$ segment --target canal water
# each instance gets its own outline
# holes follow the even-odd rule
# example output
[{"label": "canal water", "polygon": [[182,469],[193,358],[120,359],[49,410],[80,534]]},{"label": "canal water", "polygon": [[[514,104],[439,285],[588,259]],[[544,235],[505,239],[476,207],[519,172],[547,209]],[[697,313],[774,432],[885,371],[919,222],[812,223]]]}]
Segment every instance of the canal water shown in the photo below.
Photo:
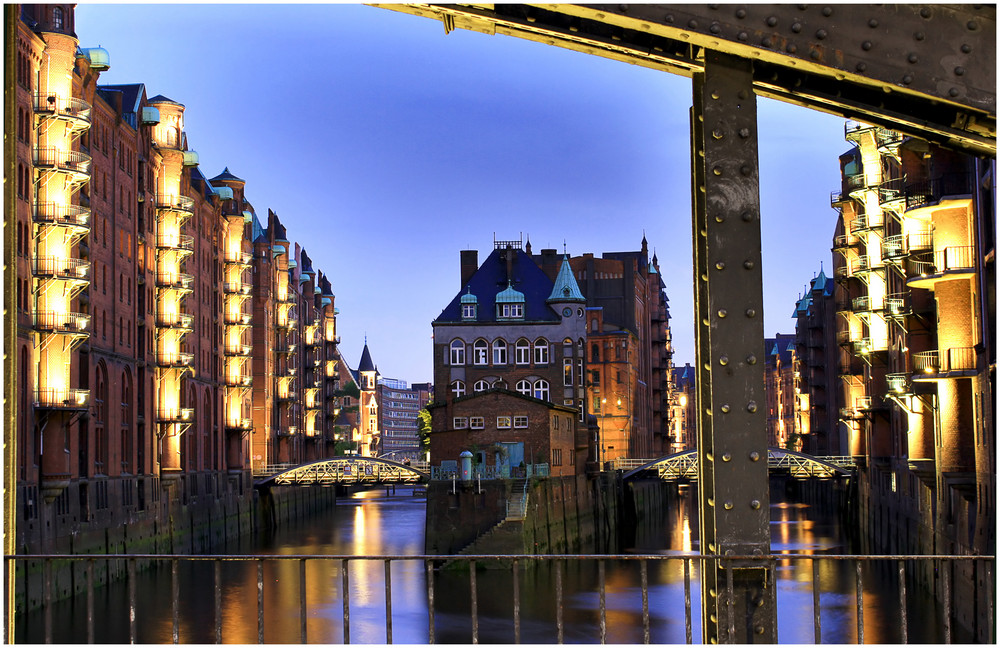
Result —
[{"label": "canal water", "polygon": [[[281,529],[273,534],[219,550],[229,554],[299,555],[420,555],[424,549],[425,500],[420,489],[398,488],[393,492],[375,489],[344,498],[325,516]],[[770,510],[773,552],[828,554],[851,553],[841,525],[803,504],[775,503]],[[351,560],[348,569],[350,643],[382,644],[387,642],[384,562]],[[307,640],[311,643],[341,643],[344,639],[343,573],[339,561],[309,561],[306,578]],[[605,567],[606,642],[637,644],[643,642],[642,599],[638,561],[608,560]],[[390,568],[393,643],[417,644],[428,642],[428,595],[423,561],[393,561]],[[564,642],[595,643],[600,642],[599,577],[595,564],[569,560],[562,565]],[[264,642],[300,643],[300,580],[297,560],[263,566]],[[685,643],[684,561],[647,561],[652,643]],[[222,638],[224,643],[257,643],[257,564],[240,562],[222,564]],[[857,627],[854,564],[825,562],[820,569],[822,642],[855,644]],[[810,560],[777,566],[779,643],[813,643],[812,570]],[[521,643],[555,643],[557,639],[554,566],[548,564],[518,571]],[[213,568],[211,561],[180,566],[179,642],[212,644],[215,640]],[[693,489],[671,500],[667,516],[645,523],[628,553],[674,555],[698,552],[696,506]],[[514,581],[510,568],[477,571],[478,638],[481,643],[514,643]],[[435,642],[472,643],[471,595],[469,571],[441,570],[434,575]],[[865,643],[899,643],[900,597],[890,565],[864,567]],[[168,567],[139,573],[137,580],[137,625],[140,643],[171,643],[172,637],[171,575]],[[118,583],[95,591],[96,642],[100,643],[128,642],[127,585]],[[941,642],[940,614],[928,596],[916,596],[909,586],[909,642]],[[56,604],[53,640],[57,643],[86,642],[86,598],[81,597]],[[33,613],[18,618],[17,642],[42,642],[42,614]],[[696,563],[691,571],[692,631],[694,643],[700,643],[699,582]]]}]

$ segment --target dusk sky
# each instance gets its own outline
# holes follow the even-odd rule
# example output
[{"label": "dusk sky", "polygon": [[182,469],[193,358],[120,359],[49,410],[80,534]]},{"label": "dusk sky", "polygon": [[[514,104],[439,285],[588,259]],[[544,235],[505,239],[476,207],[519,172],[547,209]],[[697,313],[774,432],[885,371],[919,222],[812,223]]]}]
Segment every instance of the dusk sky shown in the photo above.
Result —
[{"label": "dusk sky", "polygon": [[[334,285],[342,350],[349,364],[357,366],[365,338],[382,375],[417,383],[432,380],[431,322],[460,290],[459,250],[477,248],[483,261],[496,240],[529,239],[535,252],[548,247],[574,254],[637,250],[644,235],[657,254],[670,301],[676,365],[694,361],[689,136],[690,81],[682,77],[518,39],[456,30],[446,36],[441,22],[360,5],[125,5],[79,4],[75,28],[82,47],[102,46],[110,52],[111,68],[100,76],[104,84],[145,83],[148,97],[162,94],[183,104],[189,146],[199,153],[202,172],[210,179],[226,168],[247,181],[246,193],[263,222],[270,207]],[[823,267],[830,272],[830,248],[836,216],[828,197],[839,185],[838,155],[845,151],[844,119],[760,98],[759,107],[765,334],[794,333],[793,307],[805,284]]]}]

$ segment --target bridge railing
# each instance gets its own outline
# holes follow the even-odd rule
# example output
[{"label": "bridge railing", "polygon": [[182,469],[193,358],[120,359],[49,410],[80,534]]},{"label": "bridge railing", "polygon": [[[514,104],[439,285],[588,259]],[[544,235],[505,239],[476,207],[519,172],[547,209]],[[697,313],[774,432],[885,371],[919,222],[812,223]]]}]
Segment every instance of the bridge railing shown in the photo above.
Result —
[{"label": "bridge railing", "polygon": [[[908,601],[916,589],[907,574],[933,572],[939,583],[940,604],[937,608],[941,637],[916,636],[917,641],[952,642],[953,594],[960,577],[982,585],[976,623],[986,630],[980,640],[995,643],[994,556],[958,556],[773,554],[768,556],[638,555],[454,555],[450,556],[338,555],[188,555],[124,554],[120,555],[5,555],[5,567],[13,567],[14,588],[23,599],[28,589],[39,601],[43,627],[38,636],[16,637],[17,642],[52,643],[66,638],[55,633],[79,632],[58,618],[53,571],[70,569],[86,585],[76,604],[86,605],[86,642],[117,643],[131,642],[140,642],[140,628],[163,635],[145,639],[148,643],[211,642],[205,624],[192,623],[186,616],[195,613],[190,604],[195,594],[214,591],[214,643],[232,642],[235,638],[222,632],[240,631],[243,643],[256,598],[256,640],[264,644],[266,624],[264,601],[298,592],[299,628],[282,616],[278,628],[268,630],[269,642],[306,644],[310,639],[306,629],[310,611],[306,595],[318,586],[307,581],[332,577],[342,582],[337,592],[321,603],[326,611],[343,607],[341,630],[344,645],[351,642],[351,574],[363,573],[384,585],[385,643],[393,643],[392,575],[399,563],[422,564],[422,585],[426,590],[426,636],[414,635],[411,623],[404,643],[436,643],[436,613],[453,618],[470,602],[452,594],[435,599],[436,573],[442,563],[465,565],[471,600],[471,643],[479,643],[478,599],[483,590],[476,587],[477,565],[489,564],[512,571],[514,578],[512,617],[514,644],[521,641],[520,595],[517,585],[519,572],[544,565],[555,571],[553,592],[532,591],[532,600],[551,596],[556,617],[554,624],[558,643],[565,643],[563,615],[568,608],[563,589],[563,573],[573,562],[597,565],[596,627],[585,631],[607,643],[606,565],[617,561],[638,563],[638,574],[631,570],[627,578],[639,577],[637,583],[614,582],[616,587],[633,587],[642,593],[641,619],[644,643],[650,643],[652,622],[684,624],[686,643],[692,644],[697,632],[700,589],[691,588],[701,568],[718,568],[725,587],[719,594],[732,613],[734,568],[752,566],[769,570],[770,583],[782,570],[811,568],[813,638],[822,644],[821,579],[837,569],[853,587],[857,644],[865,643],[866,614],[863,566],[878,563],[895,579],[900,601],[892,607],[902,643],[909,643]],[[649,612],[649,577],[681,562],[684,605]],[[169,569],[171,609],[137,593],[137,570]],[[778,626],[782,628],[782,610],[788,610],[793,626],[803,621],[801,590],[777,587]],[[95,607],[96,587],[115,570],[127,581],[127,594]],[[256,587],[248,580],[236,586],[222,580],[222,564],[243,563],[256,566]],[[222,592],[242,587],[240,614],[246,622],[223,624]],[[362,608],[378,622],[378,600],[369,595],[381,588],[366,588]],[[720,625],[720,643],[736,639],[733,619]],[[351,570],[357,563],[384,564],[383,569]],[[490,606],[489,624],[498,624],[497,612]],[[848,599],[835,604],[847,613],[852,602]],[[326,643],[339,639],[335,635],[311,638]],[[328,633],[336,631],[336,616],[331,617]],[[280,567],[289,575],[278,580],[274,575]],[[841,644],[843,636],[831,638],[828,628],[827,639]],[[182,564],[185,569],[184,588],[179,575]],[[411,583],[404,583],[404,592],[410,592]],[[782,602],[797,600],[786,607]]]}]

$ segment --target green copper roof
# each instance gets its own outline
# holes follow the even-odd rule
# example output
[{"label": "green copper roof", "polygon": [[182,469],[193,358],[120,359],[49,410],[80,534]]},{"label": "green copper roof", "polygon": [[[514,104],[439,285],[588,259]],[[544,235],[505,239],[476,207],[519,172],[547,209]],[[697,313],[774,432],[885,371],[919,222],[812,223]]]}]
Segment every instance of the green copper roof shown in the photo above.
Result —
[{"label": "green copper roof", "polygon": [[495,301],[496,304],[509,303],[525,303],[525,294],[513,288],[511,284],[509,283],[507,288],[497,294]]},{"label": "green copper roof", "polygon": [[478,300],[475,295],[471,294],[471,288],[467,288],[468,293],[461,295],[460,303],[465,304],[477,304]]},{"label": "green copper roof", "polygon": [[572,272],[568,259],[564,256],[561,267],[554,284],[552,292],[546,302],[584,302],[586,301],[580,290],[577,282]]}]

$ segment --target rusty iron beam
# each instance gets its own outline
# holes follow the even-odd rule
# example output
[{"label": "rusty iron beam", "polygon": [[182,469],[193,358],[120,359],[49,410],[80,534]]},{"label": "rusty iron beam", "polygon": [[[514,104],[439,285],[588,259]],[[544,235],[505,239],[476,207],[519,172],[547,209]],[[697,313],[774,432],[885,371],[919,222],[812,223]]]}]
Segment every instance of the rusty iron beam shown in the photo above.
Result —
[{"label": "rusty iron beam", "polygon": [[996,154],[996,13],[994,5],[561,5],[448,5],[410,4],[377,6],[443,21],[446,32],[461,28],[487,34],[503,34],[688,76],[704,69],[704,51],[713,50],[752,60],[755,94],[897,130],[948,147],[991,156]]}]

